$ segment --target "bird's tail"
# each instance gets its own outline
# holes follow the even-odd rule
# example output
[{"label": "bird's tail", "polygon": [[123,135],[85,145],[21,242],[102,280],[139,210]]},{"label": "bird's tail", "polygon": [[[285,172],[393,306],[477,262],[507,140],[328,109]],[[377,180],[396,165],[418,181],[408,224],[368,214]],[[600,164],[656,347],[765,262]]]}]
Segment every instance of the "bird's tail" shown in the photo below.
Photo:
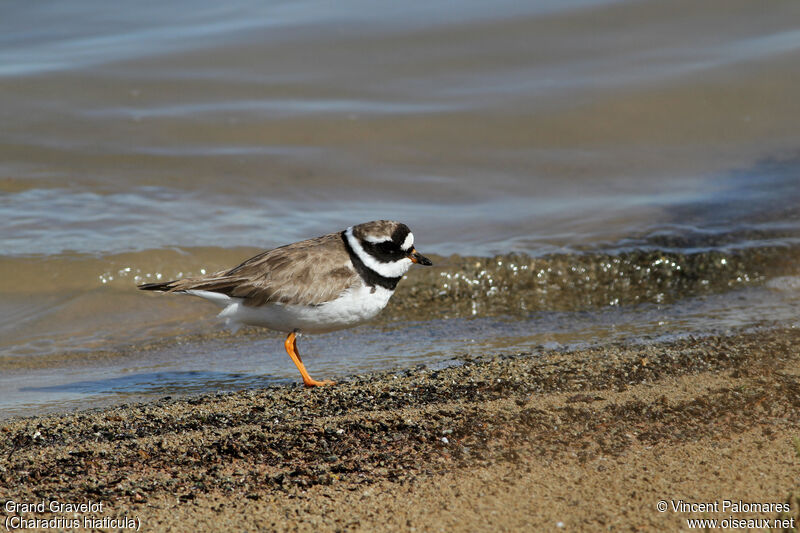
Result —
[{"label": "bird's tail", "polygon": [[174,288],[176,282],[174,279],[173,281],[152,283],[147,283],[138,285],[139,290],[158,291],[169,291]]}]

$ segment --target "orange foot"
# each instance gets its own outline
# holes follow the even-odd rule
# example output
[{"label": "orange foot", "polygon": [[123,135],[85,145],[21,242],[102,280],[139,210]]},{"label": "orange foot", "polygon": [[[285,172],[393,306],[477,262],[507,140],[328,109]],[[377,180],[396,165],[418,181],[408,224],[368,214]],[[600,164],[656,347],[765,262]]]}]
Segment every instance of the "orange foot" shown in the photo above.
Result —
[{"label": "orange foot", "polygon": [[304,377],[304,385],[307,387],[311,387],[324,386],[335,385],[336,383],[335,381],[327,380],[318,381],[310,378],[307,381]]},{"label": "orange foot", "polygon": [[327,380],[318,381],[311,378],[306,370],[298,352],[296,344],[296,336],[295,332],[290,332],[285,341],[285,348],[288,354],[295,364],[300,372],[305,386],[308,387],[312,387],[334,385],[336,382]]}]

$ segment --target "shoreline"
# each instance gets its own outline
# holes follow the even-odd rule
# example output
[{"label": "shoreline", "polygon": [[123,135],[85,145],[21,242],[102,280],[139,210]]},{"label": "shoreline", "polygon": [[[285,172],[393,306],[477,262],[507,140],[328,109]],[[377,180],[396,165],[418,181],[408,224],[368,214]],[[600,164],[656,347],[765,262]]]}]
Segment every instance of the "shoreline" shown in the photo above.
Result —
[{"label": "shoreline", "polygon": [[[74,413],[0,421],[0,492],[6,501],[103,502],[106,510],[94,518],[125,515],[139,519],[143,530],[262,528],[282,530],[406,530],[431,531],[557,529],[560,522],[567,530],[628,529],[647,531],[685,529],[687,518],[725,518],[732,513],[657,512],[657,501],[789,503],[791,517],[798,518],[800,454],[800,329],[777,329],[635,346],[617,344],[580,350],[507,355],[463,360],[462,366],[357,376],[332,388],[309,390],[294,386],[205,395]],[[733,513],[733,518],[776,519],[779,514]],[[59,513],[25,514],[44,519]]]}]

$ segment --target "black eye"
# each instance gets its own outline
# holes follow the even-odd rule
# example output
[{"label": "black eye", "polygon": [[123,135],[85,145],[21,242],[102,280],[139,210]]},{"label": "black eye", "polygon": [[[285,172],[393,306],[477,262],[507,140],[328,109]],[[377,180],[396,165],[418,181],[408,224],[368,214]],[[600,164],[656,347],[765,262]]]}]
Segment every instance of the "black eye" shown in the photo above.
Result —
[{"label": "black eye", "polygon": [[397,244],[392,241],[382,242],[377,244],[376,247],[381,253],[388,254],[394,254],[403,253],[400,249]]}]

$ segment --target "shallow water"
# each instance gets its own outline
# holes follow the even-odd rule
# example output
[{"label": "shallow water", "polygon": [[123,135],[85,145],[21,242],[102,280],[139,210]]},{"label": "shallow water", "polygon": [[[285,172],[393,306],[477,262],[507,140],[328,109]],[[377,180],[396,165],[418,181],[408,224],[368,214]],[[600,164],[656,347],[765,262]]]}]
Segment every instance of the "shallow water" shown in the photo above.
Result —
[{"label": "shallow water", "polygon": [[796,320],[800,237],[800,85],[798,5],[719,1],[696,3],[584,1],[527,3],[431,2],[418,6],[355,2],[155,3],[123,11],[91,0],[8,3],[0,20],[0,303],[0,416],[70,408],[142,396],[255,386],[297,378],[275,335],[265,332],[229,336],[213,318],[214,308],[186,297],[157,297],[134,290],[135,282],[176,277],[232,265],[260,250],[377,218],[401,219],[413,227],[420,251],[438,257],[436,270],[411,272],[377,326],[307,339],[312,375],[338,375],[445,360],[455,353],[526,349],[549,341],[564,345],[692,334]]},{"label": "shallow water", "polygon": [[[646,304],[573,312],[534,312],[524,318],[506,316],[441,319],[412,322],[399,322],[378,327],[360,326],[351,330],[301,338],[298,346],[313,377],[342,379],[357,373],[403,369],[421,365],[433,369],[457,363],[463,358],[490,354],[527,352],[535,355],[546,349],[571,349],[612,342],[643,343],[780,325],[800,326],[800,278],[775,278],[775,286],[740,289],[727,294],[688,298],[671,305]],[[160,346],[110,355],[89,364],[45,364],[38,368],[7,369],[0,378],[0,390],[9,392],[1,402],[3,417],[57,411],[69,408],[92,407],[180,395],[298,383],[297,370],[282,350],[282,335],[250,331],[248,335],[200,338],[165,342]]]}]

